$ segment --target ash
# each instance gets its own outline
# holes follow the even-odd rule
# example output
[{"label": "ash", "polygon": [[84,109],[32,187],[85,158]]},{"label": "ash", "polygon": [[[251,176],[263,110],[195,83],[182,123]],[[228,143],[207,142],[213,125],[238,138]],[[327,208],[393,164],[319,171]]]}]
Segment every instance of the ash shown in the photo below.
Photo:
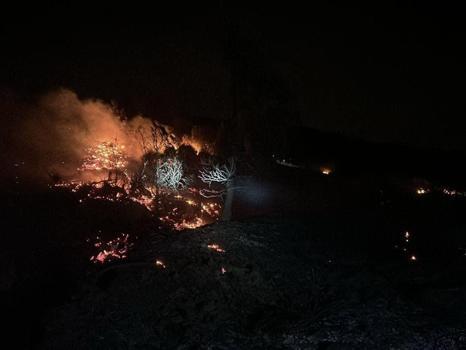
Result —
[{"label": "ash", "polygon": [[[454,349],[466,346],[466,332],[459,321],[453,325],[443,321],[420,303],[397,290],[396,283],[406,278],[420,278],[424,272],[375,263],[368,255],[353,253],[356,244],[336,244],[328,230],[302,222],[271,219],[256,219],[240,222],[219,223],[161,238],[154,236],[151,241],[134,251],[131,259],[102,267],[91,274],[84,286],[71,300],[47,313],[43,349],[263,349]],[[450,298],[451,305],[464,305],[464,291],[450,291],[430,289],[435,298]]]}]

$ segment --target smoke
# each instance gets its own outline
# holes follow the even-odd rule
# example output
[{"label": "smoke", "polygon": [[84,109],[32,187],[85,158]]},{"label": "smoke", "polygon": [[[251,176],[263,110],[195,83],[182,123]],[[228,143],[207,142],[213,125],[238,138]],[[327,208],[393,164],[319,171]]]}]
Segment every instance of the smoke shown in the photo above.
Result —
[{"label": "smoke", "polygon": [[[11,102],[6,115],[8,126],[4,131],[6,139],[6,155],[4,152],[2,163],[6,164],[6,170],[1,173],[8,176],[14,175],[17,181],[50,182],[50,177],[67,178],[74,176],[89,148],[94,147],[103,142],[115,142],[125,147],[126,156],[133,162],[137,162],[141,157],[144,151],[142,139],[151,137],[153,123],[150,119],[139,116],[127,119],[113,106],[98,99],[81,99],[73,91],[66,89],[61,89],[42,96],[38,101],[25,107],[24,103],[12,107]],[[173,133],[170,128],[163,125],[167,133]]]}]

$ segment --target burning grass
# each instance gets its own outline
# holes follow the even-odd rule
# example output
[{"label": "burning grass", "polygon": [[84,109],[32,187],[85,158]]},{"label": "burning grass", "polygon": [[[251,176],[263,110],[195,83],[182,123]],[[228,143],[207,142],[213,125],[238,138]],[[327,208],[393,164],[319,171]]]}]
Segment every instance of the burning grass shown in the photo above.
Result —
[{"label": "burning grass", "polygon": [[216,252],[221,253],[225,253],[226,251],[217,244],[208,244],[207,247],[208,248]]},{"label": "burning grass", "polygon": [[[200,195],[202,183],[196,180],[196,163],[189,170],[176,148],[180,145],[174,141],[174,136],[167,133],[160,127],[154,124],[150,146],[144,138],[144,147],[147,151],[140,159],[130,162],[124,146],[116,141],[104,141],[94,147],[89,147],[81,165],[77,168],[74,176],[70,179],[56,183],[55,187],[64,187],[77,194],[80,203],[90,200],[121,201],[129,200],[141,204],[156,215],[164,225],[175,230],[193,229],[215,221],[219,217],[221,210],[221,201],[215,198],[207,200]],[[199,152],[202,148],[198,141],[192,152],[200,165]],[[188,144],[189,138],[184,138],[181,143]]]},{"label": "burning grass", "polygon": [[[121,202],[133,202],[142,205],[149,211],[150,215],[158,221],[159,225],[154,225],[154,230],[166,229],[176,231],[194,229],[214,222],[219,219],[222,211],[222,201],[220,197],[205,198],[202,194],[203,181],[196,176],[202,163],[196,150],[192,150],[191,164],[189,168],[183,158],[183,153],[173,147],[167,147],[171,140],[167,137],[162,144],[163,152],[147,152],[138,160],[129,161],[129,157],[125,152],[125,146],[115,141],[104,141],[94,147],[89,147],[85,156],[73,177],[56,183],[54,187],[67,189],[76,196],[79,203],[84,205],[87,201]],[[129,248],[133,245],[129,241],[129,235],[122,235],[108,241],[104,241],[98,238],[94,246],[100,250],[91,256],[90,260],[95,263],[104,263],[115,260],[127,258]],[[164,134],[160,132],[157,137]]]},{"label": "burning grass", "polygon": [[[92,202],[135,203],[144,207],[153,221],[153,230],[178,231],[197,228],[215,222],[222,215],[226,183],[218,182],[220,172],[207,182],[199,176],[206,175],[205,160],[210,164],[218,164],[217,168],[207,169],[211,171],[218,169],[230,171],[228,181],[234,174],[234,168],[223,166],[225,162],[214,158],[214,147],[200,129],[193,127],[190,133],[177,133],[171,126],[140,116],[128,118],[113,106],[96,99],[80,99],[74,92],[64,89],[49,94],[41,99],[24,117],[25,123],[21,126],[17,141],[31,146],[28,154],[15,154],[14,170],[29,170],[37,180],[38,169],[46,169],[47,183],[52,189],[69,191],[80,205],[89,208]],[[126,258],[129,246],[128,236],[118,236],[113,239],[96,243],[101,250],[93,254],[91,260],[99,263]],[[26,168],[24,158],[30,166]],[[208,198],[204,195],[207,190],[209,194]]]},{"label": "burning grass", "polygon": [[95,255],[90,256],[90,261],[103,264],[110,261],[124,259],[127,257],[129,249],[134,245],[131,243],[129,238],[129,234],[120,233],[122,234],[114,239],[108,241],[104,241],[98,236],[95,243],[93,245],[98,251]]}]

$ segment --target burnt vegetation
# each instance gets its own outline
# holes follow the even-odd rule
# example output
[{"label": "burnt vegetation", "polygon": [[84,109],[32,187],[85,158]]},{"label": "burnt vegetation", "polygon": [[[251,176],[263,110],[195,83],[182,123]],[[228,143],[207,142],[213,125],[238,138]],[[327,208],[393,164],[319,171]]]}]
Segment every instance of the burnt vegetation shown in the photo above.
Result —
[{"label": "burnt vegetation", "polygon": [[[367,171],[332,160],[332,172],[327,175],[320,170],[320,162],[309,161],[300,168],[284,166],[271,157],[267,167],[254,169],[238,160],[235,196],[232,205],[232,220],[194,229],[187,225],[176,231],[170,220],[180,222],[199,211],[182,197],[163,191],[154,195],[159,204],[150,211],[142,202],[129,200],[132,192],[116,185],[113,178],[84,185],[74,192],[66,187],[53,187],[43,191],[18,185],[4,192],[3,209],[8,227],[2,250],[2,278],[3,300],[10,330],[22,335],[18,344],[57,348],[71,345],[86,348],[132,348],[136,347],[177,348],[181,346],[203,347],[316,348],[333,344],[352,348],[393,346],[402,348],[459,347],[464,338],[464,296],[465,250],[463,212],[466,206],[466,199],[460,190],[445,192],[449,179],[441,180],[434,174],[419,181],[420,173]],[[184,151],[195,160],[196,152],[180,149],[167,155],[187,159]],[[183,214],[163,219],[176,206]],[[128,242],[112,246],[117,238],[127,234]],[[98,260],[104,248],[112,252]],[[193,177],[193,186],[205,184]],[[202,165],[194,163],[187,172]],[[153,164],[166,158],[154,157]],[[422,187],[427,189],[424,194],[417,191]]]},{"label": "burnt vegetation", "polygon": [[[171,22],[132,28],[138,39],[121,29],[103,30],[87,47],[93,47],[97,63],[89,63],[85,50],[51,43],[36,58],[47,74],[43,81],[26,54],[23,67],[8,55],[6,61],[17,73],[0,85],[0,113],[6,117],[2,132],[1,180],[2,243],[0,247],[0,293],[4,331],[14,348],[71,349],[455,349],[466,348],[466,173],[464,169],[466,154],[460,148],[419,145],[355,135],[353,125],[343,130],[326,126],[329,117],[365,126],[384,93],[400,101],[402,93],[380,86],[376,93],[362,92],[336,76],[349,74],[332,61],[343,56],[333,45],[346,49],[344,39],[328,34],[328,57],[317,47],[303,54],[295,42],[287,52],[289,35],[280,34],[285,22],[255,18],[272,32],[255,31],[250,18],[220,2],[220,13],[207,23],[192,20],[174,29]],[[412,110],[402,104],[380,107],[394,118],[407,117]],[[374,79],[369,70],[359,81],[368,91]],[[85,63],[71,63],[78,52]],[[307,70],[308,60],[320,69]],[[381,77],[392,72],[380,68]],[[322,128],[309,127],[317,120]],[[5,40],[12,50],[17,44]],[[349,57],[346,68],[355,64]],[[421,105],[418,114],[429,109]]]}]

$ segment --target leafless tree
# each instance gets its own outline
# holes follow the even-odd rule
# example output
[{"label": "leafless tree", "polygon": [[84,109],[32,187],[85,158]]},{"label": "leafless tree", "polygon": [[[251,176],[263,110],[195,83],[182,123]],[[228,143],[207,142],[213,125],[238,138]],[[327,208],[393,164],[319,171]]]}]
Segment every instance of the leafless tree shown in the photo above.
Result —
[{"label": "leafless tree", "polygon": [[[236,163],[234,158],[230,158],[227,164],[220,165],[216,164],[208,163],[200,171],[198,176],[201,181],[210,187],[206,189],[202,189],[199,191],[200,195],[206,198],[220,197],[224,198],[224,206],[222,216],[222,220],[227,221],[231,220],[231,213],[234,191],[234,179],[236,172]],[[211,188],[212,184],[217,184],[222,186],[224,188],[218,189]]]}]

